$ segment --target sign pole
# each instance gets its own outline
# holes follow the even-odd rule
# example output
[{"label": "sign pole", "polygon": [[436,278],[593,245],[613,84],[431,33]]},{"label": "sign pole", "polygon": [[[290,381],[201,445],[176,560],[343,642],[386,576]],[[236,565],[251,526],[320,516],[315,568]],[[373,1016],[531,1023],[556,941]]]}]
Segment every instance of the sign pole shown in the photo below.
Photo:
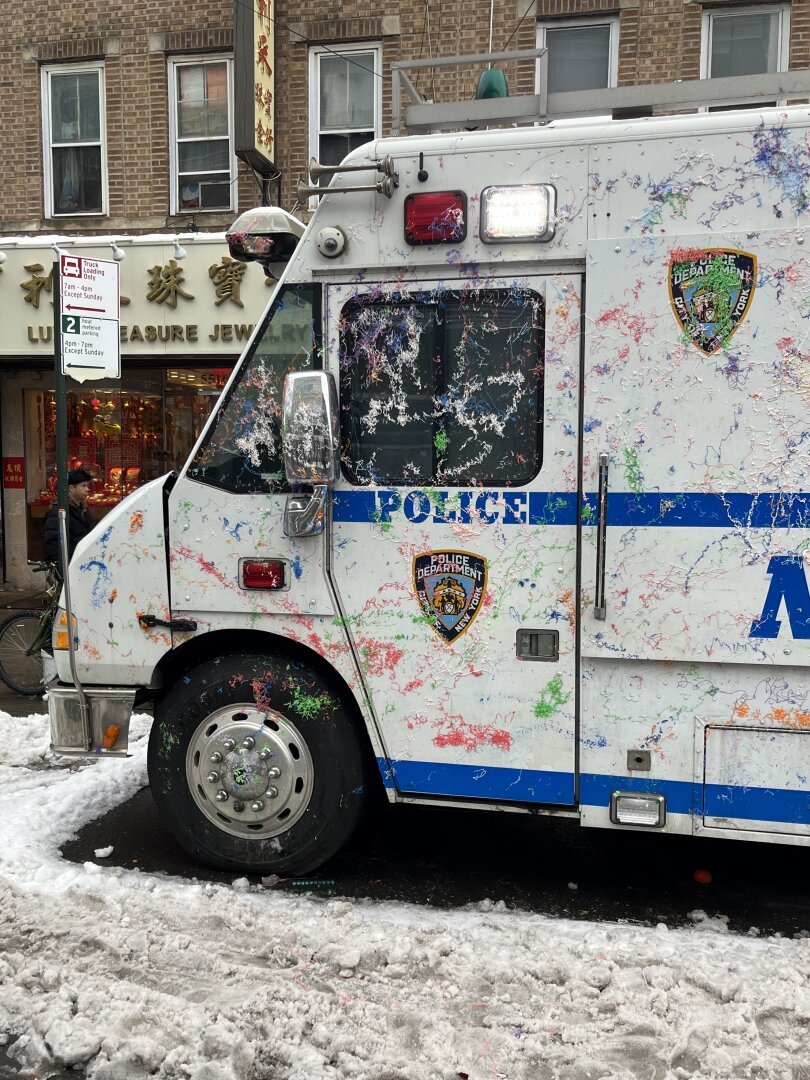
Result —
[{"label": "sign pole", "polygon": [[60,264],[58,258],[53,265],[54,330],[53,334],[54,346],[56,423],[56,462],[57,484],[57,504],[59,509],[68,510],[68,454],[66,378],[63,371],[61,320],[61,297]]}]

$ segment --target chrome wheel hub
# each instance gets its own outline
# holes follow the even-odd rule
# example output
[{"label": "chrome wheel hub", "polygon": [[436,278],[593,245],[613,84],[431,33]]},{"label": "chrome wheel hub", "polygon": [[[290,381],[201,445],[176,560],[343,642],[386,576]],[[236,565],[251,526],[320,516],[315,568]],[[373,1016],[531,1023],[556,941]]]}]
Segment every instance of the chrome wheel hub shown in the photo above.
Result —
[{"label": "chrome wheel hub", "polygon": [[186,758],[186,775],[192,797],[200,811],[219,828],[235,836],[262,839],[286,831],[302,816],[309,802],[313,788],[313,764],[307,745],[295,725],[286,717],[272,710],[259,710],[254,703],[227,706],[212,713],[200,724],[190,740]]}]

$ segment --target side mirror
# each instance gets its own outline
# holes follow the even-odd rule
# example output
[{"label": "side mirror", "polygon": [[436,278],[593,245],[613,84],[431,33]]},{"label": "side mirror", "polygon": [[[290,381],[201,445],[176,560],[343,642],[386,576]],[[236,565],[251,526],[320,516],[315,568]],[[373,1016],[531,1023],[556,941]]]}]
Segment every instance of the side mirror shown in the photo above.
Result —
[{"label": "side mirror", "polygon": [[285,377],[282,414],[282,445],[287,481],[293,484],[329,485],[338,478],[338,400],[334,380],[327,372],[293,372]]}]

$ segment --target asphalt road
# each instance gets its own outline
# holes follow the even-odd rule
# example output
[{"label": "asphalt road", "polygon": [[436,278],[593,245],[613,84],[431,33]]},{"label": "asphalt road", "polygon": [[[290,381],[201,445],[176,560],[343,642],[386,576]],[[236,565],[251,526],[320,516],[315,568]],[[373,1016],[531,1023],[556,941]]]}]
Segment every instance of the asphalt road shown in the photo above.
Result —
[{"label": "asphalt road", "polygon": [[[299,892],[395,900],[449,907],[485,899],[501,900],[514,907],[556,916],[676,925],[688,923],[694,910],[727,916],[732,930],[792,935],[810,931],[810,850],[796,846],[615,831],[583,829],[573,820],[490,812],[381,804],[376,807],[348,847],[306,882],[280,881],[272,887]],[[94,850],[113,844],[114,851],[104,863],[201,880],[229,882],[236,876],[193,863],[164,828],[147,787],[122,806],[90,824],[62,850],[65,857],[75,862],[95,861]],[[0,687],[0,709],[19,715],[45,710],[42,700],[23,699]],[[711,873],[709,885],[697,884],[693,874],[701,870]]]},{"label": "asphalt road", "polygon": [[[447,908],[487,899],[504,901],[508,906],[553,916],[670,925],[688,924],[695,909],[727,916],[731,930],[745,933],[751,928],[790,935],[810,930],[807,849],[758,843],[584,829],[573,820],[480,811],[378,804],[348,847],[319,871],[303,881],[281,880],[268,887],[297,892],[403,901]],[[78,862],[95,861],[94,850],[113,845],[113,853],[103,863],[202,880],[230,882],[237,876],[193,863],[163,826],[147,787],[122,806],[89,825],[61,850],[67,859]],[[712,879],[708,886],[696,883],[695,870],[708,870]]]}]

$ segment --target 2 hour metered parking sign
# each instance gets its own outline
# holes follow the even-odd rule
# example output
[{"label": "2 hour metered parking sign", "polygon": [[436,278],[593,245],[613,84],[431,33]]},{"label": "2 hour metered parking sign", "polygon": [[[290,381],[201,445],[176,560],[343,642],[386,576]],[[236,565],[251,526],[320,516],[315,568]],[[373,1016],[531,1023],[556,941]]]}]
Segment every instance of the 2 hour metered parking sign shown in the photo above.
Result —
[{"label": "2 hour metered parking sign", "polygon": [[60,253],[60,310],[61,372],[79,381],[120,377],[119,288],[119,265],[114,261],[91,259],[69,254]]}]

